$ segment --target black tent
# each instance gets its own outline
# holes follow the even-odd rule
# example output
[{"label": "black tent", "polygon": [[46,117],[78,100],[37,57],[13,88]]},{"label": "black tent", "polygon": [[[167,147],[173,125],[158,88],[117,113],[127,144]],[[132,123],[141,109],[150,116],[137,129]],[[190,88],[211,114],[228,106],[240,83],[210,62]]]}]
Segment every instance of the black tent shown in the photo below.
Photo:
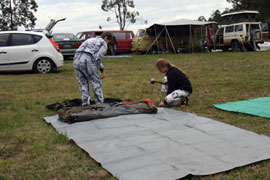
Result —
[{"label": "black tent", "polygon": [[[171,50],[175,53],[180,50],[182,49],[187,51],[188,52],[195,52],[198,50],[202,51],[203,45],[203,41],[209,39],[211,39],[211,34],[214,34],[217,27],[217,26],[216,22],[211,22],[197,21],[184,19],[180,19],[178,20],[177,20],[165,23],[158,23],[154,24],[146,29],[146,30],[150,36],[154,36],[156,37],[147,52],[151,49],[154,44],[158,41],[160,37],[165,37],[168,41],[170,45]],[[214,39],[213,42],[215,42]]]}]

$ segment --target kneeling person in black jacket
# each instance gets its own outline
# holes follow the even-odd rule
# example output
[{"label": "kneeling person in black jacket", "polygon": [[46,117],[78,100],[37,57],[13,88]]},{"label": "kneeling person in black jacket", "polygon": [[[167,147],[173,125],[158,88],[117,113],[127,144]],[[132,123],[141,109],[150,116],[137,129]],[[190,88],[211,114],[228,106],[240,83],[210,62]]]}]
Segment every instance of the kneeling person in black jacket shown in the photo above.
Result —
[{"label": "kneeling person in black jacket", "polygon": [[185,97],[186,99],[192,92],[192,87],[191,83],[188,78],[188,75],[184,73],[181,69],[173,65],[167,60],[163,59],[159,59],[156,64],[157,69],[162,73],[166,73],[167,79],[167,84],[168,88],[167,95],[164,100],[159,103],[159,106],[162,107],[166,104],[173,105],[179,105],[181,102],[181,98]]}]

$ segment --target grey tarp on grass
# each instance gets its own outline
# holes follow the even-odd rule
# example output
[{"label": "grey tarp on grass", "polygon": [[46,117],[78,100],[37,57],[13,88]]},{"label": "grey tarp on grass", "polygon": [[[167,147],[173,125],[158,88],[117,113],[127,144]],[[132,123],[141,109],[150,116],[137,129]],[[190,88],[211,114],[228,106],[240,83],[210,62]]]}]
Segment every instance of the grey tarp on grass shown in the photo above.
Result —
[{"label": "grey tarp on grass", "polygon": [[181,178],[189,174],[196,175],[207,175],[225,171],[238,167],[264,160],[270,159],[270,137],[258,134],[216,121],[189,113],[163,108],[158,108],[158,114],[147,114],[127,115],[104,119],[99,119],[90,121],[71,124],[67,124],[59,121],[57,115],[43,118],[49,123],[60,133],[65,134],[84,150],[93,158],[112,174],[122,180],[167,180]]},{"label": "grey tarp on grass", "polygon": [[215,107],[219,109],[221,109],[227,111],[243,113],[258,116],[263,117],[270,118],[270,97],[259,97],[261,98],[252,99],[243,101],[229,102],[222,104],[214,104]]}]

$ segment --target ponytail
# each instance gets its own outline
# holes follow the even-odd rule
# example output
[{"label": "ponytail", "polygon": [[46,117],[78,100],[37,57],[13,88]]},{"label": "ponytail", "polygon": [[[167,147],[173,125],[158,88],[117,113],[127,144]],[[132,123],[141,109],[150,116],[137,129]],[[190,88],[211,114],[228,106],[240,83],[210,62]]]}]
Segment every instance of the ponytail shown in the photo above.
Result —
[{"label": "ponytail", "polygon": [[180,68],[172,64],[167,60],[163,59],[159,59],[156,63],[156,67],[158,68],[162,68],[166,67],[170,68],[171,67],[175,68],[185,75],[187,79],[189,79],[189,75],[181,70]]}]

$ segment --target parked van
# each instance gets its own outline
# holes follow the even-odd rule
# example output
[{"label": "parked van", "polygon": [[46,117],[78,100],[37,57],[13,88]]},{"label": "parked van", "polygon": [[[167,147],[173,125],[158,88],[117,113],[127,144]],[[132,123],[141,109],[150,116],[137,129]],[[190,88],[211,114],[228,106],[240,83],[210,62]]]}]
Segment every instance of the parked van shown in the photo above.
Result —
[{"label": "parked van", "polygon": [[[150,33],[143,29],[139,29],[137,33],[135,38],[133,40],[133,51],[135,52],[139,52],[142,54],[147,53],[151,53],[149,54],[155,53],[158,51],[162,51],[164,52],[168,50],[168,43],[164,37],[160,37],[156,42],[156,37],[155,35]],[[152,44],[152,48],[151,46]]]},{"label": "parked van", "polygon": [[[224,14],[222,15],[223,21],[224,24],[220,26],[216,33],[215,40],[215,42],[216,48],[220,49],[227,50],[230,48],[234,51],[239,51],[256,50],[258,46],[258,43],[263,43],[262,24],[261,22],[258,22],[257,15],[260,13],[257,11],[237,11],[239,12],[235,12]],[[252,42],[251,34],[251,30],[256,32],[252,32],[252,36],[255,36],[255,42]],[[257,47],[254,47],[254,43],[255,45]]]},{"label": "parked van", "polygon": [[76,35],[81,41],[85,41],[86,39],[100,36],[104,32],[111,32],[115,37],[117,42],[116,51],[117,54],[130,53],[132,52],[132,41],[134,37],[134,35],[133,31],[125,30],[122,31],[118,30],[101,30],[97,31],[85,31],[77,33],[77,35]]},{"label": "parked van", "polygon": [[253,50],[253,45],[251,41],[250,30],[250,29],[254,29],[256,34],[256,44],[258,47],[258,43],[263,43],[263,39],[262,32],[261,23],[259,22],[241,22],[243,23],[239,23],[226,25],[221,25],[216,34],[216,46],[220,49],[226,50],[230,48],[234,51],[247,50]]}]

